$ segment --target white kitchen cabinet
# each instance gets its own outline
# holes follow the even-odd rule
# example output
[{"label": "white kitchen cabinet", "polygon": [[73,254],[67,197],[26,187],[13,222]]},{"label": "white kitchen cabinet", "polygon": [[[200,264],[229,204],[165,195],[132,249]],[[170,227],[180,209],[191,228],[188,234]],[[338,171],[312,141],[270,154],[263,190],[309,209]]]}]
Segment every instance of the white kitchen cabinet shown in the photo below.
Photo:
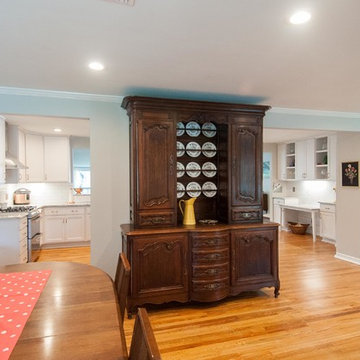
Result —
[{"label": "white kitchen cabinet", "polygon": [[278,144],[277,151],[278,149],[278,178],[281,180],[287,180],[286,175],[286,144]]},{"label": "white kitchen cabinet", "polygon": [[315,178],[322,180],[336,180],[336,134],[331,136],[315,138]]},{"label": "white kitchen cabinet", "polygon": [[308,140],[297,141],[295,144],[296,159],[295,174],[295,180],[314,180],[314,139],[306,139]]},{"label": "white kitchen cabinet", "polygon": [[24,216],[17,216],[2,218],[0,220],[0,266],[25,263],[27,262],[28,255],[27,242],[27,219],[26,215]]},{"label": "white kitchen cabinet", "polygon": [[44,153],[43,136],[39,135],[29,134],[25,134],[26,163],[27,168],[25,172],[26,174],[26,182],[44,182]]},{"label": "white kitchen cabinet", "polygon": [[70,152],[69,137],[64,137],[44,136],[44,180],[48,182],[69,182],[70,176]]},{"label": "white kitchen cabinet", "polygon": [[273,200],[273,222],[280,223],[281,219],[281,209],[279,205],[284,204],[285,202],[284,198],[280,198],[274,197]]},{"label": "white kitchen cabinet", "polygon": [[323,241],[328,242],[335,243],[336,239],[336,205],[334,204],[324,203],[320,203],[320,235],[323,239]]},{"label": "white kitchen cabinet", "polygon": [[5,182],[5,121],[0,115],[0,184],[4,184]]},{"label": "white kitchen cabinet", "polygon": [[75,206],[66,206],[62,207],[46,207],[43,212],[44,215],[43,220],[43,244],[66,243],[73,243],[87,241],[85,233],[85,207]]}]

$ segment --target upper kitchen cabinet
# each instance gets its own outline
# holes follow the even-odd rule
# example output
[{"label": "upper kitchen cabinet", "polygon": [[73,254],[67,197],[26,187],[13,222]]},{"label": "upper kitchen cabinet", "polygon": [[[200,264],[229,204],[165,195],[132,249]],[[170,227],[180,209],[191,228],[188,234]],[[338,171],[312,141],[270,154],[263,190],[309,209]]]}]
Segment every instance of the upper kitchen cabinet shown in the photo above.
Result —
[{"label": "upper kitchen cabinet", "polygon": [[126,97],[122,104],[130,116],[131,148],[131,220],[136,227],[163,225],[174,226],[182,220],[177,202],[196,196],[195,211],[197,219],[215,219],[231,224],[246,222],[258,222],[262,220],[262,123],[265,112],[269,107],[265,106],[232,104],[137,97]]},{"label": "upper kitchen cabinet", "polygon": [[43,136],[39,135],[29,134],[25,134],[25,142],[26,164],[27,167],[26,171],[25,182],[42,182],[45,180],[44,171],[44,149]]},{"label": "upper kitchen cabinet", "polygon": [[5,182],[5,121],[1,116],[0,118],[0,184],[6,183]]},{"label": "upper kitchen cabinet", "polygon": [[64,137],[44,136],[44,180],[48,182],[69,182],[70,174],[70,152],[69,137]]},{"label": "upper kitchen cabinet", "polygon": [[336,180],[336,138],[335,134],[330,136],[317,138],[315,140],[315,178],[322,180]]},{"label": "upper kitchen cabinet", "polygon": [[278,171],[278,175],[280,180],[295,180],[296,159],[295,146],[295,142],[290,142],[292,143],[280,144],[278,146],[278,162],[279,166]]},{"label": "upper kitchen cabinet", "polygon": [[62,136],[44,136],[39,134],[25,133],[16,126],[12,125],[8,125],[7,130],[8,150],[7,155],[14,164],[7,166],[6,173],[6,183],[31,182],[69,182],[70,176],[70,149],[68,137]]},{"label": "upper kitchen cabinet", "polygon": [[314,139],[308,139],[304,140],[295,142],[296,155],[295,178],[297,180],[312,180],[315,178],[314,175]]},{"label": "upper kitchen cabinet", "polygon": [[285,144],[278,144],[278,175],[280,180],[336,180],[336,135],[307,139]]}]

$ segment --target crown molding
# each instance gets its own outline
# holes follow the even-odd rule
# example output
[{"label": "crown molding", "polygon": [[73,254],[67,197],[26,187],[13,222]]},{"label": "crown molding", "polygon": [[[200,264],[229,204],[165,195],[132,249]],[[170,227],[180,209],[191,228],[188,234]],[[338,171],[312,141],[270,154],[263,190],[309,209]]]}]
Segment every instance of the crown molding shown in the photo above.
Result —
[{"label": "crown molding", "polygon": [[294,115],[313,116],[323,116],[327,117],[346,118],[351,118],[360,119],[360,113],[348,112],[331,111],[319,110],[304,109],[288,108],[272,107],[267,113],[282,114]]},{"label": "crown molding", "polygon": [[122,96],[105,95],[97,94],[93,94],[72,92],[58,91],[48,90],[30,89],[26,88],[4,87],[0,87],[0,95],[8,95],[29,96],[46,97],[53,98],[70,99],[74,100],[91,101],[95,101],[117,103],[121,103],[123,98]]}]

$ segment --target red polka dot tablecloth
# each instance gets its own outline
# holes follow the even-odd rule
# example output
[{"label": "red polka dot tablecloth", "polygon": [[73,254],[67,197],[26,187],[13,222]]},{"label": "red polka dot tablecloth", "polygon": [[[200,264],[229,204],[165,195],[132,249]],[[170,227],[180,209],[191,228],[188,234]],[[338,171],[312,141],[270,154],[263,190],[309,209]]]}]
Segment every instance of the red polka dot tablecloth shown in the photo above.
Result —
[{"label": "red polka dot tablecloth", "polygon": [[24,327],[51,273],[51,270],[43,270],[39,271],[24,272],[8,273],[0,273],[0,360],[5,360],[9,359],[11,353],[14,348],[16,343],[19,338]]}]

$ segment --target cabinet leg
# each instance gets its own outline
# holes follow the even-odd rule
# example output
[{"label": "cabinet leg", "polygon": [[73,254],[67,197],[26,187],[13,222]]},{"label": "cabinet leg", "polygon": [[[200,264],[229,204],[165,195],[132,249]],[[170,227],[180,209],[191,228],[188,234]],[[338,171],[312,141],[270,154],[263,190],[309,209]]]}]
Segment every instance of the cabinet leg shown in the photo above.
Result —
[{"label": "cabinet leg", "polygon": [[274,297],[276,298],[281,294],[279,292],[280,288],[279,287],[275,287],[274,293]]}]

